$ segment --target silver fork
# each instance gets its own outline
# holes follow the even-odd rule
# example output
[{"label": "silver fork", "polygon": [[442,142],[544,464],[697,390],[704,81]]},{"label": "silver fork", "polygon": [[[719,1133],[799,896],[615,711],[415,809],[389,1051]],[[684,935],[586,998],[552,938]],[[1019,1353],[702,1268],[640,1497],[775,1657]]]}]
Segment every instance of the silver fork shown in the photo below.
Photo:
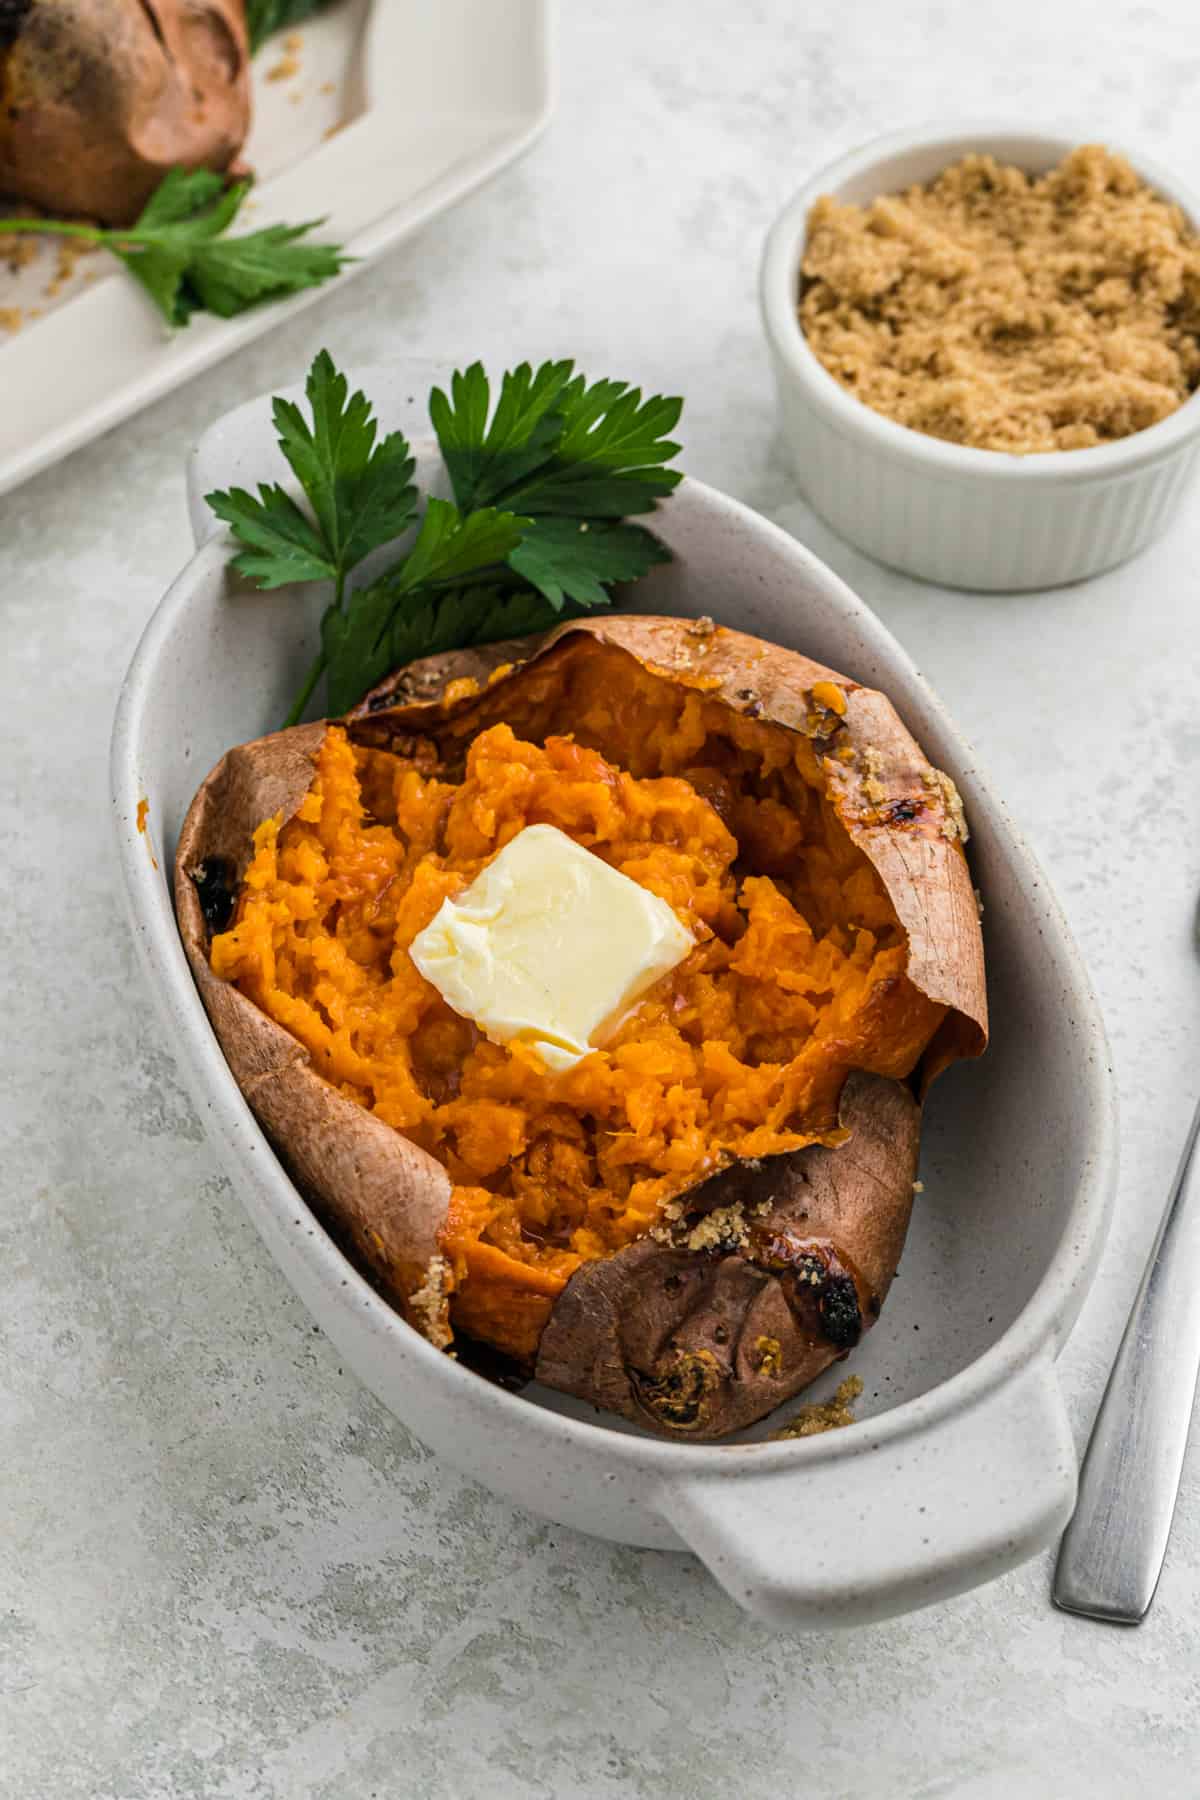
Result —
[{"label": "silver fork", "polygon": [[[1152,1603],[1164,1560],[1184,1462],[1200,1363],[1200,1105],[1189,1130],[1175,1183],[1099,1409],[1081,1472],[1077,1508],[1062,1540],[1053,1589],[1054,1602],[1065,1610],[1123,1624],[1139,1624]],[[1200,951],[1200,911],[1195,922],[1195,945]]]}]

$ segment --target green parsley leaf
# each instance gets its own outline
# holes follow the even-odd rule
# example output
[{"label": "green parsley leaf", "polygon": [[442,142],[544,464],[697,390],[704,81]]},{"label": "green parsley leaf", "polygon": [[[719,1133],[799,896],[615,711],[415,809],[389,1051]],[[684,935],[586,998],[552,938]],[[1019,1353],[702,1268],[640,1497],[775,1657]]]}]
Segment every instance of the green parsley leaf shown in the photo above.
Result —
[{"label": "green parsley leaf", "polygon": [[681,472],[662,467],[681,447],[667,436],[677,423],[683,407],[681,399],[655,396],[643,402],[640,391],[622,382],[602,380],[589,385],[580,377],[571,383],[561,399],[562,431],[551,458],[513,489],[505,501],[537,515],[549,513],[590,518],[618,518],[653,510],[657,499],[670,494],[682,478]]},{"label": "green parsley leaf", "polygon": [[[186,223],[193,225],[202,215],[213,232],[224,230],[237,214],[248,190],[247,182],[227,184],[224,176],[206,169],[189,170],[177,167],[168,171],[148,201],[135,226],[135,230],[158,230],[164,227]],[[222,200],[224,210],[219,212],[214,209],[218,200]]]},{"label": "green parsley leaf", "polygon": [[530,520],[491,508],[462,515],[451,502],[431,497],[416,542],[396,571],[387,577],[398,597],[422,587],[462,583],[464,577],[502,563],[519,544]]},{"label": "green parsley leaf", "polygon": [[482,365],[477,362],[451,378],[451,400],[437,387],[430,396],[430,412],[457,503],[463,511],[494,502],[528,474],[545,463],[563,428],[555,407],[572,373],[571,360],[542,364],[535,373],[526,362],[504,376],[495,414],[489,426],[490,387]]},{"label": "green parsley leaf", "polygon": [[227,319],[252,308],[317,286],[338,275],[348,259],[336,245],[298,241],[324,222],[319,220],[293,226],[277,225],[237,238],[220,238],[196,246],[186,269],[187,285],[199,308]]},{"label": "green parsley leaf", "polygon": [[557,609],[568,599],[588,608],[609,604],[608,584],[638,579],[656,565],[670,560],[670,553],[647,531],[638,526],[549,516],[534,520],[522,535],[521,543],[509,557],[509,566],[542,594]]},{"label": "green parsley leaf", "polygon": [[233,558],[233,567],[261,589],[275,589],[295,581],[336,580],[338,572],[327,544],[290,495],[276,484],[261,484],[257,500],[243,488],[215,492],[206,496],[207,503],[217,516],[230,526],[238,540],[250,547]]},{"label": "green parsley leaf", "polygon": [[247,0],[246,9],[247,26],[252,55],[258,52],[266,38],[283,29],[301,23],[329,4],[331,0]]},{"label": "green parsley leaf", "polygon": [[[246,548],[233,559],[235,568],[262,588],[275,588],[293,581],[331,579],[335,598],[322,623],[322,648],[287,722],[296,723],[327,667],[332,705],[361,678],[357,692],[335,710],[346,710],[366,687],[379,655],[386,654],[386,632],[401,591],[361,589],[345,610],[346,582],[353,569],[372,551],[405,533],[416,514],[417,490],[411,479],[415,466],[406,438],[397,431],[380,440],[373,409],[362,391],[354,391],[325,350],[312,363],[306,385],[311,424],[296,404],[276,397],[272,409],[280,446],[311,506],[311,518],[279,485],[261,485],[257,500],[242,488],[208,494],[207,502]],[[520,536],[520,521],[496,534],[482,514],[466,534],[455,528],[459,516],[449,503],[432,501],[417,542],[427,565],[435,562],[438,547],[452,578],[507,553]]]},{"label": "green parsley leaf", "polygon": [[244,181],[227,187],[222,177],[208,170],[189,171],[177,168],[168,172],[129,233],[121,235],[107,245],[148,292],[172,326],[184,326],[202,304],[188,282],[189,269],[199,245],[227,229],[237,215],[250,188]]},{"label": "green parsley leaf", "polygon": [[305,391],[312,414],[311,428],[296,405],[276,398],[272,407],[280,446],[310,502],[335,572],[346,575],[371,551],[401,535],[414,520],[418,493],[411,479],[416,466],[404,435],[397,431],[377,442],[377,425],[370,402],[360,390],[350,394],[348,380],[336,368],[328,352],[322,350],[312,364]]},{"label": "green parsley leaf", "polygon": [[300,241],[320,222],[272,226],[236,239],[224,235],[237,216],[250,188],[244,181],[227,187],[222,177],[206,170],[170,170],[133,226],[122,231],[52,220],[4,220],[4,233],[29,232],[82,239],[111,250],[146,291],[172,327],[184,327],[196,312],[205,310],[225,318],[318,285],[338,274],[348,259],[338,246]]},{"label": "green parsley leaf", "polygon": [[350,395],[348,382],[323,350],[312,365],[305,390],[313,414],[311,427],[295,404],[276,398],[273,413],[281,447],[312,508],[312,520],[279,485],[260,485],[258,500],[242,489],[210,494],[206,501],[248,549],[235,558],[235,567],[262,588],[274,588],[295,580],[332,579],[340,605],[347,576],[373,549],[402,535],[416,515],[417,491],[411,480],[415,465],[406,440],[398,431],[377,442],[377,424],[370,404],[360,391]]},{"label": "green parsley leaf", "polygon": [[662,466],[680,449],[668,436],[680,417],[682,400],[655,396],[643,402],[640,391],[623,382],[602,380],[591,384],[568,361],[542,364],[535,374],[526,363],[505,377],[496,411],[489,424],[490,389],[480,364],[452,377],[451,398],[434,388],[429,409],[458,503],[463,509],[488,502],[537,516],[549,513],[585,518],[619,518],[653,509],[657,499],[671,493],[682,476]]}]

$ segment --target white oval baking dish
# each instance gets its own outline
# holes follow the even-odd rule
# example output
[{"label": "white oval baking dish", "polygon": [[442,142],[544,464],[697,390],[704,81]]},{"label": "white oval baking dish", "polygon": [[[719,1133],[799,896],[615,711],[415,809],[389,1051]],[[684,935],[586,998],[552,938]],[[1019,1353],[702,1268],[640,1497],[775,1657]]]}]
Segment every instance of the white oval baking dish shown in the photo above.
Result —
[{"label": "white oval baking dish", "polygon": [[[857,205],[923,182],[971,152],[985,152],[1034,174],[1047,171],[1084,139],[1036,133],[994,121],[901,132],[879,138],[822,169],[787,203],[767,236],[760,271],[760,305],[776,378],[783,427],[801,488],[816,511],[846,539],[883,563],[942,585],[981,590],[1045,589],[1092,576],[1137,554],[1169,527],[1196,472],[1200,441],[1200,393],[1156,425],[1113,444],[1090,449],[1018,456],[946,443],[884,418],[848,393],[811,351],[796,315],[801,265],[810,207],[824,193]],[[1136,153],[1122,151],[1143,178],[1200,226],[1200,199],[1172,174]]]},{"label": "white oval baking dish", "polygon": [[[325,1234],[288,1179],[229,1074],[193,985],[176,931],[167,879],[178,829],[198,781],[228,746],[276,726],[300,681],[312,644],[320,601],[299,591],[254,594],[229,579],[224,534],[205,542],[156,610],[120,695],[112,747],[112,803],[133,931],[171,1046],[230,1179],[283,1273],[365,1384],[425,1442],[461,1469],[538,1514],[621,1542],[695,1551],[740,1605],[780,1627],[843,1625],[885,1618],[987,1580],[1037,1551],[1062,1527],[1073,1505],[1076,1461],[1054,1364],[1099,1257],[1116,1170],[1115,1097],[1102,1023],[1084,970],[1044,878],[935,697],[887,631],[839,579],[788,535],[728,497],[689,479],[654,521],[677,558],[634,591],[641,609],[711,616],[804,651],[889,693],[929,754],[959,782],[974,829],[972,863],[984,894],[994,1038],[985,1061],[955,1070],[935,1089],[927,1114],[920,1198],[900,1276],[881,1320],[851,1364],[865,1381],[861,1422],[840,1432],[791,1442],[696,1446],[658,1441],[548,1392],[505,1393],[430,1347],[379,1298]],[[250,404],[216,426],[192,461],[193,519],[208,529],[200,496],[210,486],[280,474],[265,403]],[[364,372],[384,418],[411,416],[412,370]]]}]

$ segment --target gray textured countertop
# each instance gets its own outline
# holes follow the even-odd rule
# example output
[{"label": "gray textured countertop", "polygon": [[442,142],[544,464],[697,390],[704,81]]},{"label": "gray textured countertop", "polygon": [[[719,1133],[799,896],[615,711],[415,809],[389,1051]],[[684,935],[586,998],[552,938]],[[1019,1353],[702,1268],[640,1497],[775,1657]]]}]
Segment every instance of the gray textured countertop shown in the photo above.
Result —
[{"label": "gray textured countertop", "polygon": [[1200,64],[1194,4],[975,7],[851,0],[815,10],[748,0],[615,0],[566,9],[559,121],[532,158],[344,292],[0,504],[0,840],[3,844],[0,1249],[0,1792],[17,1800],[225,1800],[719,1795],[860,1797],[1193,1796],[1200,1790],[1200,1442],[1193,1447],[1160,1597],[1142,1629],[1122,1632],[1058,1615],[1048,1605],[1049,1559],[934,1611],[846,1637],[778,1641],[744,1619],[690,1559],[610,1547],[519,1515],[433,1461],[340,1367],[268,1261],[206,1146],[133,963],[117,894],[105,797],[106,741],[119,678],[152,606],[189,551],[182,457],[207,422],[249,393],[298,378],[322,342],[343,360],[563,354],[687,394],[686,465],[786,524],[858,588],[912,650],[966,728],[1047,866],[1092,968],[1114,1043],[1123,1103],[1124,1172],[1111,1248],[1062,1364],[1082,1443],[1172,1170],[1200,1072],[1200,977],[1188,944],[1199,874],[1200,499],[1170,539],[1121,572],[1050,596],[971,598],[922,587],[872,565],[829,534],[797,499],[778,446],[753,293],[759,241],[775,209],[812,167],[878,131],[943,115],[1000,114],[1137,145],[1186,172],[1200,161]]}]

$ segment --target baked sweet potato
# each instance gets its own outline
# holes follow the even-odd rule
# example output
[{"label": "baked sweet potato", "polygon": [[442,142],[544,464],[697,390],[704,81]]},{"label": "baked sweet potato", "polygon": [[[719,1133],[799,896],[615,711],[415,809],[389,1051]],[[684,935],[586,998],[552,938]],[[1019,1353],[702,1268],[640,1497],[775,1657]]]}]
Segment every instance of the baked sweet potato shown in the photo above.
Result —
[{"label": "baked sweet potato", "polygon": [[82,216],[117,226],[132,224],[167,171],[178,165],[224,172],[235,161],[248,133],[251,116],[249,53],[243,0],[0,0],[0,196],[32,203],[57,216]]},{"label": "baked sweet potato", "polygon": [[[705,621],[612,616],[565,625],[546,637],[430,659],[394,676],[341,723],[304,726],[230,751],[199,789],[178,844],[175,900],[191,967],[234,1074],[283,1160],[322,1217],[413,1325],[438,1345],[485,1343],[543,1381],[669,1435],[713,1439],[761,1418],[849,1351],[878,1315],[904,1244],[917,1165],[921,1096],[945,1064],[984,1049],[986,1009],[978,912],[963,850],[965,823],[953,784],[929,765],[886,699],[800,656]],[[439,909],[529,823],[551,823],[669,902],[693,932],[695,948],[589,1056],[567,1071],[551,1071],[526,1044],[489,1042],[419,975],[407,948]]]}]

